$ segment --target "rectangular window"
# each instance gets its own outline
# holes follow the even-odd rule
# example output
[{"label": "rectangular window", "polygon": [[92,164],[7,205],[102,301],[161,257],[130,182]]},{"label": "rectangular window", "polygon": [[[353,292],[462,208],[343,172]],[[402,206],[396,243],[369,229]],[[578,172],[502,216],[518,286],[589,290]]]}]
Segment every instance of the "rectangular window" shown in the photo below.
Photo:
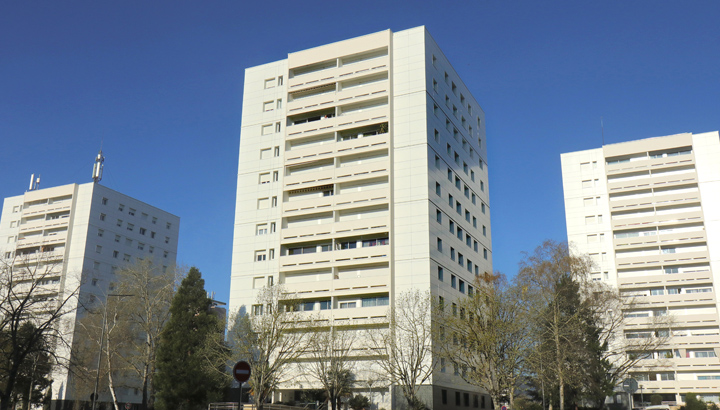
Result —
[{"label": "rectangular window", "polygon": [[461,188],[461,181],[459,177],[455,176],[455,186],[459,191]]},{"label": "rectangular window", "polygon": [[164,243],[169,244],[170,238],[166,236],[164,242]]},{"label": "rectangular window", "polygon": [[126,229],[129,231],[133,231],[134,229],[134,224],[132,224],[128,223]]},{"label": "rectangular window", "polygon": [[478,242],[474,240],[473,241],[473,250],[476,252],[478,252]]},{"label": "rectangular window", "polygon": [[354,302],[340,302],[339,307],[340,309],[355,308],[356,306],[356,302],[352,301]]},{"label": "rectangular window", "polygon": [[263,315],[263,305],[259,304],[255,305],[252,305],[252,314],[255,316],[259,316]]},{"label": "rectangular window", "polygon": [[454,234],[455,230],[455,225],[453,221],[449,221],[449,231]]},{"label": "rectangular window", "polygon": [[323,300],[319,302],[320,308],[320,310],[327,310],[331,309],[331,301],[329,300]]},{"label": "rectangular window", "polygon": [[459,280],[459,290],[461,293],[465,293],[465,282],[463,280]]},{"label": "rectangular window", "polygon": [[136,210],[131,208],[130,208],[128,212],[129,215],[134,216],[136,212]]},{"label": "rectangular window", "polygon": [[462,266],[464,265],[464,257],[462,253],[458,253],[458,264]]},{"label": "rectangular window", "polygon": [[121,236],[119,235],[115,235],[115,242],[119,243],[121,239]]},{"label": "rectangular window", "polygon": [[142,243],[138,243],[137,247],[139,251],[140,249],[141,251],[144,250],[145,246],[146,245]]},{"label": "rectangular window", "polygon": [[451,260],[455,261],[455,250],[452,246],[450,249],[450,256]]},{"label": "rectangular window", "polygon": [[[482,227],[482,232],[483,236],[487,236],[486,227],[484,224]],[[476,220],[477,219],[473,218],[473,225],[476,226]]]},{"label": "rectangular window", "polygon": [[99,255],[102,251],[102,246],[100,245],[96,245],[96,253],[99,253]]},{"label": "rectangular window", "polygon": [[450,193],[448,196],[448,203],[450,207],[452,207],[454,206],[454,202],[455,202],[453,197]]},{"label": "rectangular window", "polygon": [[472,204],[476,205],[476,196],[473,192],[471,195],[471,200]]},{"label": "rectangular window", "polygon": [[472,221],[471,220],[471,215],[469,211],[465,210],[465,220],[468,222]]},{"label": "rectangular window", "polygon": [[436,195],[440,196],[441,194],[441,186],[440,184],[436,182],[435,187],[435,189]]},{"label": "rectangular window", "polygon": [[486,261],[488,258],[488,251],[485,247],[483,251],[483,256]]},{"label": "rectangular window", "polygon": [[103,237],[104,233],[104,230],[100,229],[98,229],[97,234],[98,237]]},{"label": "rectangular window", "polygon": [[485,209],[486,207],[484,203],[481,203],[481,211],[484,215],[486,213],[486,209]]},{"label": "rectangular window", "polygon": [[119,252],[115,250],[114,252],[113,250],[113,258],[118,258],[119,254]]},{"label": "rectangular window", "polygon": [[457,279],[455,275],[451,275],[451,286],[452,288],[456,288],[457,284]]},{"label": "rectangular window", "polygon": [[146,230],[145,228],[141,228],[140,227],[139,232],[141,235],[145,235],[146,234]]},{"label": "rectangular window", "polygon": [[436,210],[436,220],[438,223],[442,223],[442,212],[440,210]]},{"label": "rectangular window", "polygon": [[123,259],[123,261],[129,262],[131,259],[131,255],[127,254],[124,254]]},{"label": "rectangular window", "polygon": [[121,219],[118,219],[116,223],[117,228],[118,227],[121,227],[123,222]]},{"label": "rectangular window", "polygon": [[101,213],[99,218],[100,218],[101,221],[105,221],[106,217],[106,215],[102,213]]},{"label": "rectangular window", "polygon": [[118,211],[123,212],[124,210],[124,204],[119,204],[118,207]]},{"label": "rectangular window", "polygon": [[108,201],[108,199],[104,197],[103,197],[101,201],[102,205],[107,205]]},{"label": "rectangular window", "polygon": [[462,207],[459,201],[456,201],[456,211],[458,214],[462,214]]},{"label": "rectangular window", "polygon": [[441,281],[445,280],[444,279],[444,271],[443,267],[438,266],[437,271],[438,280]]},{"label": "rectangular window", "polygon": [[441,252],[442,252],[442,240],[441,238],[437,238],[437,250]]}]

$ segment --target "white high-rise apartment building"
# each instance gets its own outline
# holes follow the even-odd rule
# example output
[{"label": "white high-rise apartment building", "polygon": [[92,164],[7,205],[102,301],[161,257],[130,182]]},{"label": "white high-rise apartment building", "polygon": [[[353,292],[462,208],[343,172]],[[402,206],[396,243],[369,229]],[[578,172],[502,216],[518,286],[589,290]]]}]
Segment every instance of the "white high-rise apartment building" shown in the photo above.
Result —
[{"label": "white high-rise apartment building", "polygon": [[[720,395],[720,322],[715,284],[720,282],[720,137],[717,131],[699,134],[682,134],[607,145],[601,148],[562,154],[562,167],[568,238],[578,251],[592,256],[598,266],[591,278],[616,286],[627,297],[639,297],[641,302],[634,310],[625,312],[628,322],[623,331],[625,338],[669,336],[667,343],[638,362],[628,375],[639,381],[647,405],[652,394],[660,394],[665,402],[684,402],[685,394],[693,392],[706,401],[718,402]],[[648,330],[659,315],[671,317],[669,328],[659,330],[663,336]],[[634,397],[636,404],[641,401],[639,390]]]},{"label": "white high-rise apartment building", "polygon": [[[255,306],[257,290],[269,284],[280,284],[303,301],[302,309],[326,316],[337,325],[362,327],[368,320],[384,318],[396,295],[413,288],[427,291],[448,301],[470,293],[476,275],[492,271],[489,200],[484,112],[423,26],[395,33],[388,30],[289,54],[287,59],[247,69],[245,78],[230,299],[230,311],[261,314],[262,306]],[[467,389],[449,366],[439,366],[423,395],[432,408],[490,408],[489,400],[480,392]],[[273,399],[287,402],[305,381],[299,376]],[[375,405],[389,409],[392,404],[386,389],[373,388]],[[356,390],[369,394],[362,372],[357,372]]]},{"label": "white high-rise apartment building", "polygon": [[[62,329],[71,345],[70,349],[57,348],[68,358],[74,341],[81,336],[77,323],[84,311],[81,305],[92,306],[95,301],[101,301],[113,291],[114,271],[136,258],[153,258],[165,267],[174,265],[177,253],[179,226],[179,217],[94,182],[83,184],[72,184],[50,188],[31,190],[22,195],[5,198],[0,219],[0,256],[4,267],[14,263],[16,271],[23,271],[24,266],[41,264],[43,294],[59,301],[66,299],[68,293],[79,287],[78,297],[70,300],[71,313],[63,317],[63,323],[69,327]],[[79,387],[72,373],[57,368],[52,375],[52,408],[71,408],[74,401],[90,402],[93,385],[86,382]],[[141,403],[141,392],[131,384],[118,388],[118,401],[122,403]],[[109,392],[100,390],[98,402],[112,402]]]}]

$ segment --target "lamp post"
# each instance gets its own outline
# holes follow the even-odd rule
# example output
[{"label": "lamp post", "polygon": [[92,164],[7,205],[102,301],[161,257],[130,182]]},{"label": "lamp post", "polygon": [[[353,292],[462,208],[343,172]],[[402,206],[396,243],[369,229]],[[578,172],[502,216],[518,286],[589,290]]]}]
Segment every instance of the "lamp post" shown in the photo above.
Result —
[{"label": "lamp post", "polygon": [[107,306],[109,302],[110,297],[118,297],[135,296],[128,294],[108,294],[106,300],[103,312],[103,316],[101,330],[101,336],[97,361],[96,377],[92,399],[92,410],[96,410],[97,401],[98,395],[99,381],[100,375],[100,368],[102,357],[102,351],[104,342],[106,321],[107,319]]}]

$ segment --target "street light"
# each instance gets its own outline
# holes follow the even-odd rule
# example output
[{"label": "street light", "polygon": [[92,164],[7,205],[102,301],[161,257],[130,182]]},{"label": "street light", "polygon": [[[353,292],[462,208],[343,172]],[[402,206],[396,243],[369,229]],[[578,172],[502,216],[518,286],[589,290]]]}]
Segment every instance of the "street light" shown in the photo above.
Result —
[{"label": "street light", "polygon": [[103,317],[101,329],[101,337],[97,361],[96,378],[94,387],[94,391],[92,397],[92,410],[96,410],[97,401],[98,395],[99,381],[100,375],[100,368],[102,356],[102,350],[104,342],[105,330],[107,315],[107,307],[110,297],[118,297],[135,296],[130,294],[109,294],[106,299],[106,303],[104,307],[103,313]]}]

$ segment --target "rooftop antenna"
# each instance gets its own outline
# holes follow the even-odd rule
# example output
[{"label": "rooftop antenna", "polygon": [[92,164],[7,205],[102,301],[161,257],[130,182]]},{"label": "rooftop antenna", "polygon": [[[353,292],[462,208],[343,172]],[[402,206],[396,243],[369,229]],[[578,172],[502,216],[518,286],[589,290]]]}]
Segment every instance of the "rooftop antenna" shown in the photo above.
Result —
[{"label": "rooftop antenna", "polygon": [[601,115],[601,129],[602,143],[603,147],[605,145],[604,136],[604,129],[603,118]]},{"label": "rooftop antenna", "polygon": [[39,189],[40,179],[40,174],[36,179],[35,174],[31,174],[29,189],[27,190],[31,191]]},{"label": "rooftop antenna", "polygon": [[102,153],[102,149],[101,148],[95,160],[92,178],[95,184],[101,181],[102,177],[103,169],[104,157]]}]

